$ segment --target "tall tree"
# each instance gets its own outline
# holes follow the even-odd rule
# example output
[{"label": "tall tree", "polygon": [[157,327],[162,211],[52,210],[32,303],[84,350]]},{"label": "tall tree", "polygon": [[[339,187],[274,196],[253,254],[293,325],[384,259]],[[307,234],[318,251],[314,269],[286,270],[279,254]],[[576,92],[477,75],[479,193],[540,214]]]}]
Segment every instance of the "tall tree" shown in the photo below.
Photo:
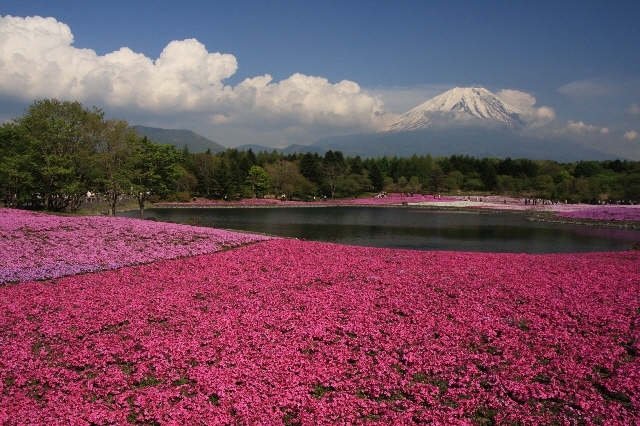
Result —
[{"label": "tall tree", "polygon": [[495,190],[497,186],[498,182],[496,170],[493,161],[487,158],[483,158],[480,163],[480,178],[482,181],[486,190],[491,191]]},{"label": "tall tree", "polygon": [[429,179],[430,181],[430,186],[434,193],[438,193],[443,189],[445,180],[445,175],[441,168],[437,164],[431,169],[431,174]]},{"label": "tall tree", "polygon": [[233,186],[232,177],[230,169],[228,160],[223,158],[219,165],[216,169],[214,173],[214,183],[213,189],[216,194],[222,198],[227,199],[232,196],[233,190],[234,190]]},{"label": "tall tree", "polygon": [[268,191],[269,187],[269,175],[265,169],[259,166],[255,165],[251,167],[248,173],[247,180],[247,184],[250,186],[253,197],[257,198],[258,194],[264,194]]},{"label": "tall tree", "polygon": [[372,187],[377,191],[381,191],[384,185],[384,180],[385,176],[380,167],[379,167],[377,162],[373,162],[371,166],[369,178],[371,182]]},{"label": "tall tree", "polygon": [[320,171],[323,178],[323,183],[326,185],[331,196],[333,198],[337,190],[349,173],[349,168],[344,159],[341,151],[332,152],[334,151],[328,150],[320,166]]},{"label": "tall tree", "polygon": [[180,166],[181,154],[173,145],[163,145],[152,142],[146,137],[132,139],[131,168],[124,169],[131,172],[131,182],[132,190],[138,201],[140,212],[140,218],[143,218],[145,203],[148,198],[153,195],[163,198],[174,190],[179,179],[185,174],[185,170]]},{"label": "tall tree", "polygon": [[135,147],[137,136],[135,132],[125,120],[113,118],[106,121],[101,117],[92,123],[92,135],[97,145],[97,161],[102,174],[101,182],[103,191],[108,195],[108,216],[115,216],[117,201],[123,194],[133,192],[135,155]]},{"label": "tall tree", "polygon": [[31,167],[27,151],[26,145],[19,136],[15,124],[11,123],[5,123],[0,128],[0,190],[2,191],[4,204],[5,207],[20,207],[32,196],[34,184]]},{"label": "tall tree", "polygon": [[90,175],[95,170],[91,163],[91,158],[95,148],[95,140],[88,134],[88,126],[90,122],[102,119],[103,113],[96,109],[89,111],[78,102],[62,101],[55,99],[45,99],[33,103],[27,110],[25,115],[15,120],[18,131],[27,148],[25,152],[27,159],[25,163],[33,180],[34,192],[40,193],[46,210],[64,211],[70,204],[75,209],[89,188]]},{"label": "tall tree", "polygon": [[309,152],[301,156],[300,163],[300,172],[304,177],[313,182],[319,185],[322,183],[322,175],[320,169],[320,165],[322,160],[317,153],[313,154]]},{"label": "tall tree", "polygon": [[266,169],[269,175],[269,180],[273,193],[279,196],[284,195],[284,199],[288,199],[295,195],[305,197],[312,196],[315,192],[315,185],[303,176],[299,170],[299,165],[295,162],[284,160],[279,160],[272,164],[267,164]]}]

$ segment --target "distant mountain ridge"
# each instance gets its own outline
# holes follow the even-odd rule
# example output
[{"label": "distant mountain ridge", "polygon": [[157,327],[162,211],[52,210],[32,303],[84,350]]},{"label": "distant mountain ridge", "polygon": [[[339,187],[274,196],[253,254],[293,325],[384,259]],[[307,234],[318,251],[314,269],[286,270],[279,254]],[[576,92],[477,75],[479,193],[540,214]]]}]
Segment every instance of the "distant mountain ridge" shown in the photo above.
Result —
[{"label": "distant mountain ridge", "polygon": [[178,150],[183,149],[186,145],[191,153],[200,153],[205,152],[209,149],[214,153],[225,151],[225,147],[199,134],[189,130],[183,129],[167,129],[143,126],[139,125],[133,125],[132,128],[141,136],[145,136],[152,141],[161,144],[175,145]]},{"label": "distant mountain ridge", "polygon": [[497,128],[480,128],[470,126],[459,128],[429,128],[411,131],[384,132],[339,136],[316,141],[312,146],[335,151],[342,151],[345,156],[377,157],[388,156],[409,157],[413,155],[430,155],[434,157],[448,157],[452,155],[466,155],[477,158],[525,158],[535,160],[553,160],[561,162],[572,162],[582,160],[595,160],[614,159],[619,157],[563,139],[544,140],[513,134]]}]

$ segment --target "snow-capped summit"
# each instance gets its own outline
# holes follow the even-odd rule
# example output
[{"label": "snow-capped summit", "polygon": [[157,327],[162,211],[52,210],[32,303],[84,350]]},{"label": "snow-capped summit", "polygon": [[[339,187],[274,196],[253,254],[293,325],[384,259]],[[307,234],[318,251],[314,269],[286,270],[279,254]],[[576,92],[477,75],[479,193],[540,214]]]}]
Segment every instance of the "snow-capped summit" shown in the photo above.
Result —
[{"label": "snow-capped summit", "polygon": [[524,123],[524,114],[516,108],[502,101],[489,91],[481,87],[461,88],[457,87],[431,99],[400,116],[398,120],[385,131],[408,131],[424,129],[438,125],[475,124],[494,124],[516,126]]}]

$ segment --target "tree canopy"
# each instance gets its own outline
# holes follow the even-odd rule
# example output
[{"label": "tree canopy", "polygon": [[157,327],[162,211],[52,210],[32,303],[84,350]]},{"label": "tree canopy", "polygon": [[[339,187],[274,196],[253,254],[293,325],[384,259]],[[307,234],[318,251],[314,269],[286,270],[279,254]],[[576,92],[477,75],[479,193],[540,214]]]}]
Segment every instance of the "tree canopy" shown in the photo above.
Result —
[{"label": "tree canopy", "polygon": [[24,115],[0,127],[0,168],[2,175],[0,183],[3,192],[5,205],[19,207],[28,203],[52,211],[77,210],[88,194],[97,193],[109,200],[109,215],[115,214],[116,203],[120,197],[154,193],[164,197],[172,191],[176,181],[184,171],[180,166],[181,157],[173,146],[159,145],[138,136],[125,120],[114,118],[106,119],[104,113],[97,108],[87,109],[78,102],[60,101],[54,98],[34,102],[26,111]]}]

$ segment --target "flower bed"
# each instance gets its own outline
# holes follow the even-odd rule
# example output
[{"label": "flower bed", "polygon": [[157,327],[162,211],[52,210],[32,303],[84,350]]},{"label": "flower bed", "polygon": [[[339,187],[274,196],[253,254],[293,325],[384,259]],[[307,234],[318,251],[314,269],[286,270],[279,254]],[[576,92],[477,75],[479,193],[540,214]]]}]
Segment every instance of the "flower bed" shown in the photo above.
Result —
[{"label": "flower bed", "polygon": [[360,424],[378,420],[381,424],[639,424],[640,416],[640,252],[543,255],[422,252],[355,247],[281,239],[275,239],[227,251],[42,282],[0,286],[0,425],[16,425],[26,418],[41,424],[283,424],[287,425]]},{"label": "flower bed", "polygon": [[270,238],[265,236],[172,224],[113,217],[66,217],[9,209],[0,209],[0,283],[53,278],[80,273],[112,269],[128,265],[146,263],[159,259],[169,259],[212,252]]},{"label": "flower bed", "polygon": [[403,203],[421,203],[426,202],[433,203],[453,201],[457,199],[450,197],[442,197],[438,198],[431,195],[422,195],[418,194],[410,195],[405,195],[393,193],[384,197],[376,198],[377,197],[346,199],[319,199],[307,202],[301,201],[283,201],[275,199],[265,199],[255,198],[236,201],[208,200],[201,200],[185,203],[176,202],[168,203],[158,203],[157,206],[172,207],[215,207],[222,206],[235,207],[268,206],[311,206],[334,205],[400,205]]},{"label": "flower bed", "polygon": [[640,221],[640,206],[600,206],[567,212],[560,212],[556,216],[580,219],[586,219],[626,221]]}]

